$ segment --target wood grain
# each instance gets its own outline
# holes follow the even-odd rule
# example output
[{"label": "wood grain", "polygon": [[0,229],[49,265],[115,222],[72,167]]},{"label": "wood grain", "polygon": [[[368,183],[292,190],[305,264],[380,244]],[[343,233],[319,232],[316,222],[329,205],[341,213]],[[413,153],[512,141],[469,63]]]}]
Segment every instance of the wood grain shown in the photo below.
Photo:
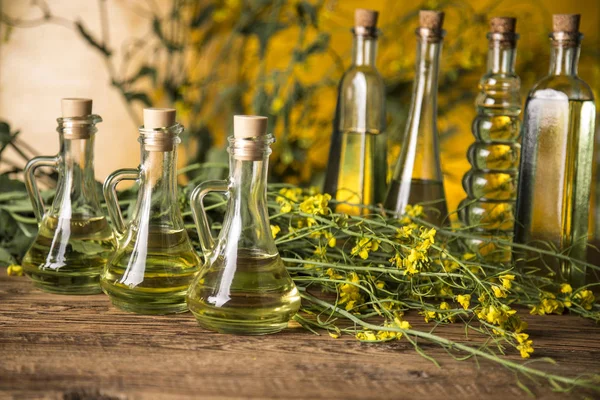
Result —
[{"label": "wood grain", "polygon": [[[0,398],[97,399],[171,399],[204,398],[227,399],[249,398],[324,399],[452,399],[501,399],[525,395],[517,386],[514,374],[490,362],[455,361],[435,346],[423,343],[423,348],[442,363],[440,369],[417,354],[405,340],[380,344],[362,344],[350,338],[333,339],[326,335],[317,336],[299,328],[291,328],[280,334],[263,337],[248,337],[216,334],[199,328],[190,313],[172,316],[141,316],[117,311],[103,295],[74,297],[46,294],[34,289],[25,277],[7,277],[3,271],[0,276]],[[528,317],[529,331],[536,344],[535,357],[552,356],[559,364],[545,366],[545,370],[574,376],[583,373],[600,373],[600,326],[573,316]],[[546,382],[530,388],[542,398],[571,398],[573,393],[566,395],[552,392]],[[437,332],[448,338],[459,339],[464,333],[462,327],[457,324],[443,327]],[[420,317],[409,318],[415,327],[427,328]],[[581,390],[578,395],[599,396]],[[518,360],[518,355],[510,351],[510,357]]]}]

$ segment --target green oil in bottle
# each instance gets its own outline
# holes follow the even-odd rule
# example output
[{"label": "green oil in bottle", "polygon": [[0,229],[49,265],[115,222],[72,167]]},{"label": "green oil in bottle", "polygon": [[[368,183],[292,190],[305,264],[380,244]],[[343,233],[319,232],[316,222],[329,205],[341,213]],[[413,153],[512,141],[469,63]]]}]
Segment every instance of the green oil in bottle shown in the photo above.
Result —
[{"label": "green oil in bottle", "polygon": [[100,293],[99,278],[109,256],[114,249],[114,241],[111,228],[104,217],[85,218],[80,215],[75,215],[70,218],[58,218],[54,216],[46,216],[41,223],[37,237],[24,258],[22,263],[25,274],[31,278],[36,286],[46,291],[61,294],[89,294]]},{"label": "green oil in bottle", "polygon": [[201,270],[197,283],[191,287],[188,299],[188,306],[201,326],[211,330],[227,333],[257,335],[277,332],[285,328],[300,306],[300,297],[297,289],[286,271],[278,254],[271,255],[249,250],[241,250],[232,257],[227,254],[221,255],[208,267]]},{"label": "green oil in bottle", "polygon": [[198,270],[199,259],[191,244],[185,230],[164,229],[156,225],[142,230],[130,229],[127,236],[123,238],[117,252],[110,260],[103,274],[101,281],[102,288],[115,306],[126,311],[147,314],[162,314],[182,312],[187,310],[185,299],[188,287]]}]

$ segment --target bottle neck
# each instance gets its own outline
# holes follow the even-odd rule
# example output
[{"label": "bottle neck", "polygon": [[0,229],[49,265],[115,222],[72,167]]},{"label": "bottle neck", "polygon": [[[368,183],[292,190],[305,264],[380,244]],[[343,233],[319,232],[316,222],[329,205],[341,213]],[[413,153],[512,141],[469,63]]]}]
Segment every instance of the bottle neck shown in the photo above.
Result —
[{"label": "bottle neck", "polygon": [[229,190],[230,196],[227,215],[223,227],[223,234],[233,243],[237,243],[238,248],[250,249],[272,255],[278,253],[270,229],[266,196],[267,192],[268,157],[271,151],[269,147],[273,140],[269,134],[250,147],[244,147],[249,141],[242,139],[230,139],[230,167]]},{"label": "bottle neck", "polygon": [[549,74],[557,76],[560,75],[577,76],[577,72],[580,50],[580,46],[579,41],[567,41],[561,40],[551,37],[552,42]]},{"label": "bottle neck", "polygon": [[376,54],[377,48],[377,38],[375,37],[358,34],[354,34],[353,45],[353,49],[352,62],[353,66],[370,66],[375,67]]},{"label": "bottle neck", "polygon": [[490,38],[490,44],[488,52],[488,64],[487,66],[488,74],[496,74],[515,75],[516,47],[503,44],[501,40]]},{"label": "bottle neck", "polygon": [[87,138],[71,139],[61,135],[60,140],[60,149],[61,166],[66,176],[73,177],[69,184],[74,185],[80,184],[84,185],[95,182],[94,173],[94,134]]},{"label": "bottle neck", "polygon": [[58,170],[60,178],[57,183],[56,194],[51,213],[62,218],[88,218],[101,214],[94,172],[94,133],[84,137],[73,137],[60,133],[60,151],[58,159]]},{"label": "bottle neck", "polygon": [[175,147],[170,151],[149,151],[142,145],[140,172],[140,176],[141,184],[140,191],[147,193],[151,192],[154,199],[160,199],[166,202],[177,202],[177,169],[176,164],[177,156]]},{"label": "bottle neck", "polygon": [[437,136],[437,98],[439,61],[442,44],[442,38],[437,38],[433,40],[429,37],[422,35],[418,35],[417,47],[416,74],[413,89],[410,120],[409,124],[417,124],[419,130],[429,135],[433,135]]}]

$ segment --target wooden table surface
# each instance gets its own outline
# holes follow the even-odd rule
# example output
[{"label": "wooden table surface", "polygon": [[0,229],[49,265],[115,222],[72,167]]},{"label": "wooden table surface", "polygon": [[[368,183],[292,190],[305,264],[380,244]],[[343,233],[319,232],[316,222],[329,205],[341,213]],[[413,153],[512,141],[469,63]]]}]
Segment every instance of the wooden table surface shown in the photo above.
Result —
[{"label": "wooden table surface", "polygon": [[[316,399],[330,398],[363,399],[466,399],[527,397],[518,387],[514,373],[490,362],[454,361],[436,346],[423,344],[423,348],[440,362],[441,369],[419,355],[406,340],[375,344],[360,343],[350,337],[332,340],[327,334],[318,336],[299,328],[291,328],[277,335],[258,337],[235,336],[212,333],[198,327],[190,313],[168,316],[141,316],[117,311],[104,295],[70,297],[46,294],[33,288],[26,277],[7,277],[4,268],[0,274],[0,399],[58,398],[63,399],[257,398]],[[536,344],[535,357],[551,356],[558,365],[545,365],[546,370],[573,376],[582,373],[600,373],[600,328],[593,323],[574,316],[528,317],[529,331]],[[573,398],[574,392],[567,395],[552,392],[548,383],[529,387],[541,398]],[[438,332],[449,338],[460,338],[463,327],[456,324],[442,328]],[[600,398],[600,393],[580,391],[577,397]],[[418,316],[409,318],[415,327],[426,327]],[[511,351],[511,358],[518,360],[518,355]]]}]

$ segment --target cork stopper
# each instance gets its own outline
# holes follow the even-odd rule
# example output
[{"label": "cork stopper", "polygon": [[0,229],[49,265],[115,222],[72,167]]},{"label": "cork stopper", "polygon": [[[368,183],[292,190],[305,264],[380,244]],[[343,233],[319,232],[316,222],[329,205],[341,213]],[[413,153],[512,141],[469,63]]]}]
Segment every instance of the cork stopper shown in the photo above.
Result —
[{"label": "cork stopper", "polygon": [[145,129],[152,129],[167,128],[173,126],[176,122],[176,110],[171,108],[145,108],[143,111],[143,125]]},{"label": "cork stopper", "polygon": [[443,23],[444,19],[444,12],[428,10],[419,10],[419,19],[420,27],[432,30],[438,32],[442,30]]},{"label": "cork stopper", "polygon": [[495,17],[490,20],[490,32],[495,33],[509,33],[514,34],[516,31],[516,22],[517,22],[516,18],[508,17]]},{"label": "cork stopper", "polygon": [[245,115],[234,115],[234,138],[252,138],[267,135],[267,124],[268,118],[263,116]]},{"label": "cork stopper", "polygon": [[373,10],[359,8],[355,10],[355,27],[363,27],[372,29],[376,28],[379,12],[374,10]]},{"label": "cork stopper", "polygon": [[92,100],[84,98],[64,98],[61,100],[62,118],[84,117],[88,116],[92,114]]},{"label": "cork stopper", "polygon": [[562,32],[575,33],[579,32],[580,18],[580,14],[553,14],[553,32]]}]

